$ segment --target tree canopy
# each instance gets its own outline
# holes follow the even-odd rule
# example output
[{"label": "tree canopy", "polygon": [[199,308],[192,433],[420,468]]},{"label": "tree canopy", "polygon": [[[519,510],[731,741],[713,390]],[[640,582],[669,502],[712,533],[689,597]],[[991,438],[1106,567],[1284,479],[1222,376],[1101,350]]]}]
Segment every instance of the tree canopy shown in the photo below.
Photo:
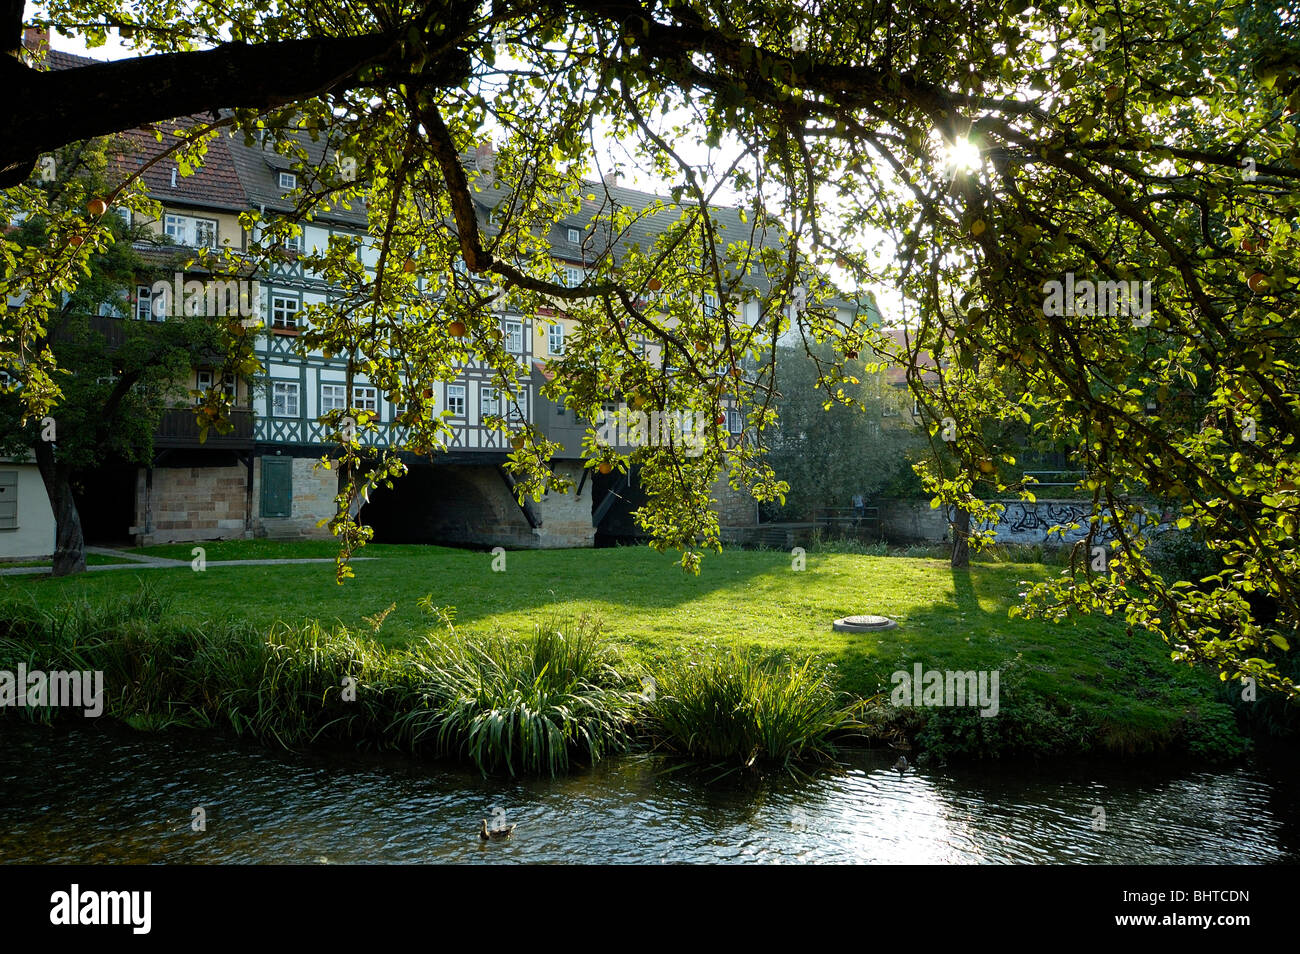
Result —
[{"label": "tree canopy", "polygon": [[774,378],[781,384],[775,406],[777,421],[765,434],[768,446],[766,459],[778,477],[789,486],[782,508],[768,507],[789,520],[810,520],[819,508],[849,508],[856,496],[870,501],[893,484],[908,482],[910,466],[923,442],[912,419],[910,395],[887,383],[883,373],[866,374],[861,361],[847,360],[847,371],[862,380],[856,386],[843,381],[834,391],[841,401],[830,400],[818,382],[821,368],[834,368],[836,359],[828,344],[814,344],[811,350],[818,360],[813,360],[801,347],[777,346]]},{"label": "tree canopy", "polygon": [[[756,430],[772,422],[772,347],[781,339],[828,345],[839,358],[822,378],[830,396],[846,376],[843,354],[894,345],[865,321],[825,306],[834,291],[815,281],[800,295],[801,269],[856,288],[891,287],[909,301],[918,346],[954,369],[941,412],[956,428],[930,483],[938,499],[980,514],[971,486],[987,454],[978,442],[988,419],[1027,418],[1087,471],[1106,557],[1028,595],[1037,612],[1107,611],[1165,636],[1178,656],[1295,693],[1277,665],[1300,625],[1296,256],[1300,42],[1296,9],[1281,0],[1129,0],[1031,5],[1030,0],[515,2],[48,0],[42,18],[93,43],[114,31],[148,56],[52,74],[6,62],[0,153],[5,215],[34,201],[22,180],[46,149],[144,123],[214,111],[173,146],[200,162],[204,138],[228,129],[266,137],[300,166],[299,223],[338,203],[365,203],[379,258],[368,271],[345,239],[304,258],[347,292],[337,306],[313,315],[308,345],[344,355],[391,394],[431,412],[422,388],[472,356],[492,364],[507,390],[518,387],[516,366],[492,333],[499,296],[526,310],[554,300],[583,323],[548,390],[585,414],[613,393],[640,393],[658,407],[713,411],[734,391]],[[650,501],[645,518],[659,545],[684,548],[688,568],[719,536],[706,488],[723,471],[762,500],[782,491],[753,440],[732,448],[715,432],[707,455],[686,460],[660,450],[638,450]],[[613,142],[665,183],[672,225],[635,244],[637,211],[605,201],[593,226],[609,239],[580,288],[560,282],[544,234],[598,187],[597,144]],[[58,287],[100,240],[102,220],[82,215],[60,225],[91,240],[71,248],[56,241],[23,272],[30,304],[7,323],[0,358],[23,378],[30,413],[38,416],[61,398],[47,365],[24,359],[40,329],[41,287]],[[1164,580],[1145,558],[1142,525],[1169,508],[1221,558],[1224,571],[1207,581]],[[524,492],[560,489],[541,435],[524,433],[512,461]],[[461,157],[486,135],[500,143],[491,173],[468,173]],[[477,215],[475,191],[495,183],[506,192],[490,225]],[[722,231],[713,208],[722,200],[742,208],[747,229]],[[415,443],[436,446],[442,419],[430,412],[412,429]],[[7,0],[0,38],[16,46],[22,5]],[[366,535],[343,515],[335,529],[353,544]],[[314,135],[334,144],[323,161],[303,144]],[[734,321],[745,301],[757,302],[757,320]],[[639,340],[651,340],[670,360],[652,362]],[[1117,283],[1137,282],[1137,296],[1118,298]],[[271,238],[299,226],[269,221]],[[1051,282],[1080,294],[1065,304]],[[363,464],[355,440],[344,460]]]}]

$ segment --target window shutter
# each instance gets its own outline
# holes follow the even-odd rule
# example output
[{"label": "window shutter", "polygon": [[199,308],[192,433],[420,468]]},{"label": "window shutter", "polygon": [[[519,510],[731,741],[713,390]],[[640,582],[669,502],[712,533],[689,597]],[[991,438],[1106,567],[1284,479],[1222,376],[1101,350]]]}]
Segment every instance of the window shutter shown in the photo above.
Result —
[{"label": "window shutter", "polygon": [[0,529],[16,529],[18,525],[18,472],[14,470],[2,470],[0,474]]},{"label": "window shutter", "polygon": [[263,456],[262,460],[261,479],[261,511],[263,517],[291,517],[292,495],[292,458]]}]

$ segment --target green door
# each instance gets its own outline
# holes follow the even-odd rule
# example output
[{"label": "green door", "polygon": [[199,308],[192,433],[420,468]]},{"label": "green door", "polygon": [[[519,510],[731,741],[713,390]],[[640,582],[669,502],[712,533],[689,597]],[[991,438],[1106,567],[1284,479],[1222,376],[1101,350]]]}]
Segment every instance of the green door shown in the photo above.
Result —
[{"label": "green door", "polygon": [[263,456],[261,460],[261,513],[263,517],[291,517],[292,495],[292,458]]}]

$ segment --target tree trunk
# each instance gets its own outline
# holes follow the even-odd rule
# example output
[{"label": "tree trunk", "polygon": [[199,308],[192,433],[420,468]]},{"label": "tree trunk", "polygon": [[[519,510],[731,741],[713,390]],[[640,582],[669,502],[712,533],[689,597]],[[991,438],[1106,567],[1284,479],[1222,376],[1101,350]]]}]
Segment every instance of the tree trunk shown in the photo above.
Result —
[{"label": "tree trunk", "polygon": [[965,568],[969,566],[969,547],[970,515],[969,511],[957,506],[952,527],[953,538],[952,542],[951,563],[951,568]]},{"label": "tree trunk", "polygon": [[81,522],[72,491],[67,468],[55,460],[54,450],[48,441],[36,441],[35,452],[38,465],[56,523],[56,534],[52,573],[56,577],[84,572],[86,568],[84,544]]}]

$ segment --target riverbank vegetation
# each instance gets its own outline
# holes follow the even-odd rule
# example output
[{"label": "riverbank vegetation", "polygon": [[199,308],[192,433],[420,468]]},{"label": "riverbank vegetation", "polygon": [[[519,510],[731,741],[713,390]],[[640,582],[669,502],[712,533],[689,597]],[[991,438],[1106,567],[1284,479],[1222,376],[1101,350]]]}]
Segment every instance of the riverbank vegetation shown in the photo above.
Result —
[{"label": "riverbank vegetation", "polygon": [[[561,775],[575,758],[588,764],[641,743],[728,768],[781,766],[834,755],[833,737],[852,723],[838,691],[812,669],[709,654],[678,660],[658,677],[627,669],[591,619],[550,620],[522,638],[459,632],[443,614],[440,627],[401,649],[383,645],[368,635],[314,622],[278,625],[265,635],[246,622],[227,620],[202,626],[172,616],[170,602],[146,586],[115,603],[69,603],[46,612],[30,602],[0,604],[0,670],[104,672],[107,714],[139,729],[221,728],[289,748],[330,740],[470,761],[485,773]],[[66,712],[46,705],[16,710],[37,722],[52,722]],[[660,678],[671,693],[654,691]]]},{"label": "riverbank vegetation", "polygon": [[[186,567],[112,571],[68,579],[16,577],[0,581],[0,668],[104,669],[110,714],[141,728],[223,726],[274,744],[297,746],[330,739],[466,759],[488,772],[554,773],[632,746],[653,747],[702,763],[767,765],[826,755],[846,735],[907,748],[916,756],[987,758],[1020,755],[1184,753],[1206,758],[1233,758],[1249,745],[1238,714],[1240,690],[1194,668],[1173,663],[1160,640],[1103,617],[1054,624],[1006,616],[1025,584],[1055,572],[1041,565],[990,562],[957,572],[936,560],[810,552],[801,571],[787,553],[730,551],[708,562],[699,577],[684,577],[669,558],[641,549],[508,552],[505,572],[493,572],[491,554],[430,547],[372,546],[349,584],[339,587],[321,565],[222,566],[219,561],[252,555],[237,543],[209,545],[204,573]],[[986,719],[974,707],[894,707],[892,675],[920,663],[928,670],[999,671],[999,715]],[[899,619],[899,628],[869,635],[833,632],[831,619],[856,612],[878,612]],[[317,545],[259,545],[258,556],[304,557]],[[355,700],[344,700],[345,677],[355,680]]]}]

